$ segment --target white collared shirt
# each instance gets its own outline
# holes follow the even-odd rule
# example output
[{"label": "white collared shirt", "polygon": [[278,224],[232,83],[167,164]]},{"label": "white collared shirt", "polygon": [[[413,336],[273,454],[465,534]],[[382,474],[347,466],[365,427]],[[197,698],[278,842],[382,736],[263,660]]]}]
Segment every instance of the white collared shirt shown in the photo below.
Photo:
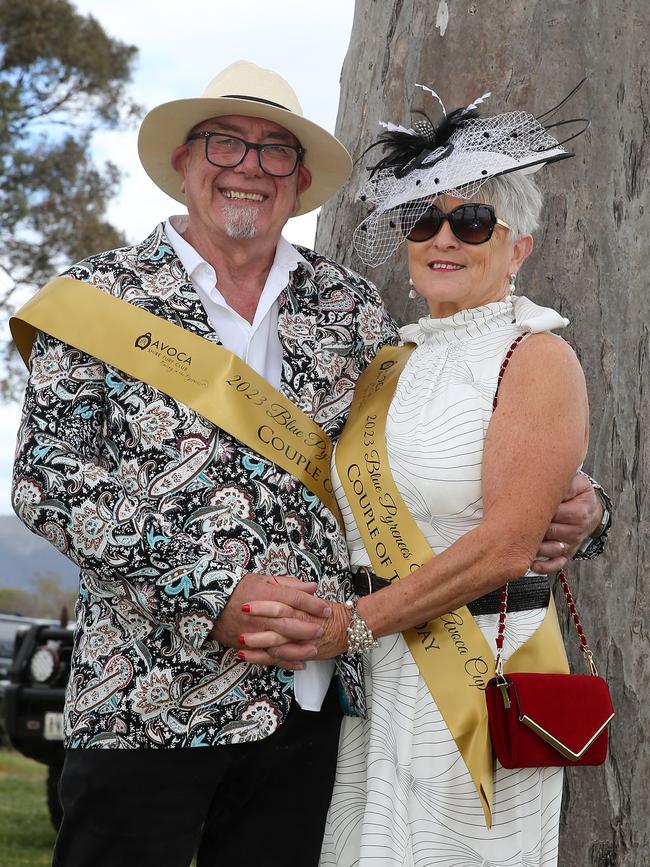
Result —
[{"label": "white collared shirt", "polygon": [[[224,347],[242,359],[276,389],[280,388],[282,367],[282,349],[278,333],[279,296],[286,287],[291,273],[301,265],[314,275],[313,267],[287,240],[280,236],[273,262],[258,303],[253,322],[249,322],[232,309],[218,289],[218,274],[182,236],[188,225],[188,217],[183,215],[169,217],[165,225],[165,232],[175,252],[185,269],[206,311],[208,318]],[[319,711],[330,683],[334,669],[334,660],[308,661],[304,670],[294,672],[294,694],[302,709]]]},{"label": "white collared shirt", "polygon": [[290,275],[300,264],[313,275],[313,266],[290,244],[282,236],[277,245],[275,257],[259,300],[253,321],[249,322],[233,309],[226,301],[218,288],[218,276],[213,268],[181,235],[188,225],[188,216],[171,216],[165,225],[165,233],[188,274],[207,313],[209,320],[224,346],[243,360],[270,383],[276,390],[280,387],[282,364],[282,349],[278,333],[279,296],[288,284]]}]

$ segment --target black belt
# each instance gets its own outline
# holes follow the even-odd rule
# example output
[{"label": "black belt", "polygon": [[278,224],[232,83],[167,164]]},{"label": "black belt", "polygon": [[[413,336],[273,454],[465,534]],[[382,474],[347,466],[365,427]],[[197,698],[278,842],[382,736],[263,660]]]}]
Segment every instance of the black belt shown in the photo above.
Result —
[{"label": "black belt", "polygon": [[[514,612],[544,608],[548,605],[550,590],[550,584],[549,577],[544,575],[529,575],[510,581],[508,587],[507,608],[508,612]],[[470,602],[467,607],[472,615],[487,614],[495,614],[499,612],[501,599],[501,587]]]},{"label": "black belt", "polygon": [[[509,583],[507,607],[509,612],[539,609],[547,607],[550,593],[550,582],[548,576],[538,575],[524,576]],[[388,586],[391,582],[378,576],[366,567],[357,567],[357,571],[351,573],[351,581],[354,592],[358,596],[364,596]],[[467,607],[472,615],[489,614],[499,613],[501,597],[501,587],[468,603]]]}]

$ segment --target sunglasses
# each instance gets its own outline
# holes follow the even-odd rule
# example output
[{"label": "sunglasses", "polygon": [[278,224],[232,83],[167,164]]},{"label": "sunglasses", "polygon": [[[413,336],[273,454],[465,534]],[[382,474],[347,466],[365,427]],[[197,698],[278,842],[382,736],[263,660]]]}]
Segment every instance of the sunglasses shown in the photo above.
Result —
[{"label": "sunglasses", "polygon": [[446,219],[451,230],[457,239],[464,243],[476,245],[483,244],[491,239],[496,224],[508,229],[512,228],[508,224],[497,218],[494,209],[491,205],[484,204],[466,203],[461,205],[446,213],[434,205],[430,206],[408,231],[409,205],[405,206],[402,212],[402,228],[407,239],[417,243],[426,241],[436,235]]}]

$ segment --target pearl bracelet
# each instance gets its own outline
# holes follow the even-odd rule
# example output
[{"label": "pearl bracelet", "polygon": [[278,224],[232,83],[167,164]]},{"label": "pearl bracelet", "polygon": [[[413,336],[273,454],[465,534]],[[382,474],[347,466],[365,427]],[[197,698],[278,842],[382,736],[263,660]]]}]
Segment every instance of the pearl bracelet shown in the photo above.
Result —
[{"label": "pearl bracelet", "polygon": [[378,646],[379,642],[375,639],[371,630],[358,612],[357,607],[357,598],[345,601],[345,606],[350,609],[351,615],[349,623],[347,627],[348,640],[347,655],[357,655],[368,652],[373,648]]}]

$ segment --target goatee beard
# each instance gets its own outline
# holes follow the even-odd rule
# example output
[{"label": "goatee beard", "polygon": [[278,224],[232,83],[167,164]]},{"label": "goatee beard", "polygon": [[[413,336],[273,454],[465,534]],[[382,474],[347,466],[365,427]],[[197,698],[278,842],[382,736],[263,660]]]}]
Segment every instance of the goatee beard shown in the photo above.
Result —
[{"label": "goatee beard", "polygon": [[258,215],[258,209],[253,206],[242,206],[226,205],[223,209],[224,218],[225,222],[224,227],[226,234],[233,239],[240,239],[253,238],[257,233],[257,227],[256,223]]}]

